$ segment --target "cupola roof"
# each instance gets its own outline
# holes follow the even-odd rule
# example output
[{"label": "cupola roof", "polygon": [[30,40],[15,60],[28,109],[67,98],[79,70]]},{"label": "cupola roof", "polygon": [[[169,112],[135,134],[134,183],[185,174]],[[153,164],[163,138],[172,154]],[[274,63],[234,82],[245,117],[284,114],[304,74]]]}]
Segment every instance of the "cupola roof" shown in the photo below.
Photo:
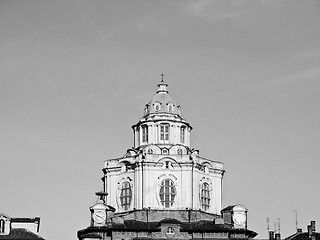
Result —
[{"label": "cupola roof", "polygon": [[151,114],[167,114],[180,115],[180,106],[176,104],[176,103],[173,99],[169,94],[168,88],[168,84],[164,82],[164,75],[162,72],[161,77],[162,77],[161,82],[157,85],[158,89],[156,93],[153,97],[150,102],[147,103],[145,109],[144,116]]}]

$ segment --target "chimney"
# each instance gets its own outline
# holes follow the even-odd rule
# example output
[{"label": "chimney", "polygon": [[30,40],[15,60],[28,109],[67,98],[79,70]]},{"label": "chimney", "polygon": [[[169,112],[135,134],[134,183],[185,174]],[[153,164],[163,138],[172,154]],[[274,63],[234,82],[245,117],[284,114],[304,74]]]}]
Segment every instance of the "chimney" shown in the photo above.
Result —
[{"label": "chimney", "polygon": [[276,233],[275,236],[275,240],[281,240],[281,234],[280,233]]},{"label": "chimney", "polygon": [[274,240],[274,231],[269,231],[269,240]]},{"label": "chimney", "polygon": [[310,240],[315,240],[315,221],[311,221],[310,225],[308,226],[310,226],[309,237],[312,239]]},{"label": "chimney", "polygon": [[315,225],[315,221],[311,221],[311,231],[313,234],[316,230]]},{"label": "chimney", "polygon": [[311,238],[312,233],[311,229],[311,225],[308,225],[307,227],[308,237]]}]

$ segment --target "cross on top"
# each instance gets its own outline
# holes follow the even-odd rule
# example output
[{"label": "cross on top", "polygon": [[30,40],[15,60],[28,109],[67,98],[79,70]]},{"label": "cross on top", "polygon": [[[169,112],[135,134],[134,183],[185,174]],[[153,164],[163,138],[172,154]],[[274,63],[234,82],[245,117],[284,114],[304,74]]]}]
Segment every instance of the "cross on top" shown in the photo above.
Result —
[{"label": "cross on top", "polygon": [[165,81],[164,80],[164,74],[162,72],[161,77],[162,77],[161,82]]}]

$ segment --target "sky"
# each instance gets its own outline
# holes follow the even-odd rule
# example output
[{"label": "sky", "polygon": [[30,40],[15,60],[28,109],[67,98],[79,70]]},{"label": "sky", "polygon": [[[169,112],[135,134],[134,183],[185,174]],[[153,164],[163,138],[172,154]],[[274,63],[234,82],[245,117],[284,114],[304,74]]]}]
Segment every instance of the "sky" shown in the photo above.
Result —
[{"label": "sky", "polygon": [[320,2],[315,0],[289,0],[172,0],[56,1],[8,1],[0,1],[0,211],[12,217],[41,217],[40,235],[46,239],[77,239],[76,232],[89,226],[90,218],[89,208],[96,200],[95,192],[102,190],[102,169],[104,160],[123,156],[133,145],[132,127],[142,116],[144,106],[155,93],[163,71],[171,96],[182,106],[182,115],[193,127],[191,142],[192,148],[199,149],[201,156],[223,162],[226,172],[223,182],[223,207],[233,204],[243,204],[248,210],[248,227],[259,234],[258,239],[267,237],[267,217],[270,217],[270,228],[274,229],[274,222],[280,217],[282,238],[296,232],[294,209],[298,211],[298,227],[305,230],[311,220],[316,220],[316,228],[320,231],[320,194],[317,188],[320,178]]}]

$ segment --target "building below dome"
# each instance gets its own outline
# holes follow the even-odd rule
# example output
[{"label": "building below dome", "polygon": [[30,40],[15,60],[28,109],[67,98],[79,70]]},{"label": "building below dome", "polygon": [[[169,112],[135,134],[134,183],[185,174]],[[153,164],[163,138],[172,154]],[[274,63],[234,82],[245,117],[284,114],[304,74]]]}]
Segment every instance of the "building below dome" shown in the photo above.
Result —
[{"label": "building below dome", "polygon": [[103,191],[97,193],[98,201],[90,208],[91,214],[91,224],[88,228],[77,231],[79,239],[155,239],[204,239],[236,238],[249,239],[255,237],[256,233],[247,229],[247,209],[241,205],[234,205],[222,209],[222,182],[225,170],[222,162],[206,158],[199,155],[199,151],[191,148],[191,134],[192,128],[189,122],[181,117],[181,108],[169,95],[168,86],[163,80],[163,74],[162,79],[158,86],[158,90],[150,102],[146,104],[143,117],[132,127],[134,135],[133,147],[129,149],[123,157],[105,160],[103,171]]},{"label": "building below dome", "polygon": [[32,240],[44,240],[43,238],[38,235],[38,234],[40,227],[40,219],[39,217],[31,218],[13,218],[3,213],[0,213],[0,240],[27,240],[25,239]]}]

